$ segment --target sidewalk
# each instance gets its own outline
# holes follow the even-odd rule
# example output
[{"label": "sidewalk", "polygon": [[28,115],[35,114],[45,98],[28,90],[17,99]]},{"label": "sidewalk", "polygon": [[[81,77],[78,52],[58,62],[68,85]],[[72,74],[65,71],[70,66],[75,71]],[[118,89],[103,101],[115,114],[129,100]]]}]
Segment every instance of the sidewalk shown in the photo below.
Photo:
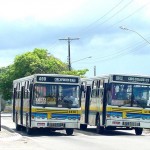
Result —
[{"label": "sidewalk", "polygon": [[14,125],[11,119],[10,120],[11,114],[1,114],[2,118],[1,116],[1,125],[0,138],[0,142],[3,141],[11,141],[16,140],[21,138],[21,135],[17,133],[14,133],[16,132],[12,129],[14,129]]}]

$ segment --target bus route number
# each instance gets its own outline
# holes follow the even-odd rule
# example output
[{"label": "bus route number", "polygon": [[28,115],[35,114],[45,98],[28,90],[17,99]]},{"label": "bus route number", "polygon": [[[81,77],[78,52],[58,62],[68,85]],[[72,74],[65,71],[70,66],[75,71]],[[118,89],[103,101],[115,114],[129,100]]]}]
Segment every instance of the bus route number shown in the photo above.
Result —
[{"label": "bus route number", "polygon": [[37,80],[42,81],[46,81],[46,77],[39,77],[39,79]]},{"label": "bus route number", "polygon": [[78,113],[77,112],[73,110],[69,110],[69,113],[76,114],[74,113]]}]

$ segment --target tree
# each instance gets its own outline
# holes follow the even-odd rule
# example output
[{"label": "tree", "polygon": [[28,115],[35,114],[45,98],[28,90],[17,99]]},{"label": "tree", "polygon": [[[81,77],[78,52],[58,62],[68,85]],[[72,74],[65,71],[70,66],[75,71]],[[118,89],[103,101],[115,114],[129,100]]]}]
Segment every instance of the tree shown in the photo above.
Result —
[{"label": "tree", "polygon": [[11,65],[5,68],[3,68],[3,72],[0,73],[0,95],[2,95],[2,99],[6,100],[11,99],[12,93],[12,82],[15,78],[14,77],[14,69],[13,65]]},{"label": "tree", "polygon": [[54,73],[58,74],[60,71],[65,70],[63,71],[67,70],[67,64],[64,63],[58,59],[53,56],[48,54],[47,50],[43,49],[39,49],[35,48],[33,52],[28,52],[24,54],[17,56],[16,57],[14,62],[15,72],[15,77],[18,78],[26,76],[37,73]]},{"label": "tree", "polygon": [[82,70],[78,70],[66,71],[62,71],[61,74],[75,75],[77,76],[84,77],[85,77],[85,75],[88,70],[89,69],[86,69]]}]

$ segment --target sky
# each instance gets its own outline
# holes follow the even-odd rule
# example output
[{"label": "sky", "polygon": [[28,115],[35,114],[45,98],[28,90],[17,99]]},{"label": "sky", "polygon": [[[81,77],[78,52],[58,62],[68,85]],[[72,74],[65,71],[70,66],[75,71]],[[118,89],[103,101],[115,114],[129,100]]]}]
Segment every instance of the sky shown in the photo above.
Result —
[{"label": "sky", "polygon": [[[150,0],[74,0],[0,0],[0,67],[5,67],[13,63],[16,56],[34,50],[34,48],[40,48],[47,49],[49,53],[50,53],[62,61],[67,63],[68,59],[68,40],[59,40],[62,39],[76,39],[71,41],[70,45],[71,67],[77,70],[82,69],[86,69],[90,70],[86,73],[86,77],[90,77],[116,73],[121,74],[129,74],[150,75]],[[120,27],[127,28],[130,30],[122,30]]]}]

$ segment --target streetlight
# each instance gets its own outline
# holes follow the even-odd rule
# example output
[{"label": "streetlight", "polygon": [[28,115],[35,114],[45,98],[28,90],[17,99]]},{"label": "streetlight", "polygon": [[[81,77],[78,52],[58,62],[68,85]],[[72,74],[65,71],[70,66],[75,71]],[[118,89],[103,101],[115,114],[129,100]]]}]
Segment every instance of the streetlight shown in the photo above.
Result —
[{"label": "streetlight", "polygon": [[146,42],[150,44],[150,42],[142,36],[142,35],[135,31],[122,26],[120,26],[120,29],[125,30],[127,30],[135,33],[145,40]]},{"label": "streetlight", "polygon": [[71,64],[85,59],[92,58],[92,56],[88,56],[90,57],[86,57],[72,62]]}]

